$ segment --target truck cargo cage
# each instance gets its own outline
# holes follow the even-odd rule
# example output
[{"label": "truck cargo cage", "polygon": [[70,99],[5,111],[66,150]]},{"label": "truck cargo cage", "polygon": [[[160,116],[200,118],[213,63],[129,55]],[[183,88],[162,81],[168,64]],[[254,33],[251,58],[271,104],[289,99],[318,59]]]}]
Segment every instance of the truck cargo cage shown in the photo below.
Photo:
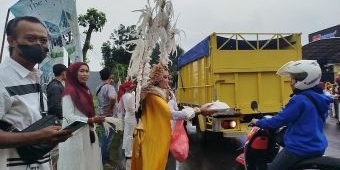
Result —
[{"label": "truck cargo cage", "polygon": [[[301,33],[213,33],[179,57],[178,63],[179,69],[178,79],[177,100],[180,105],[196,106],[218,100],[227,104],[227,105],[236,112],[219,116],[215,115],[211,117],[197,116],[197,123],[200,132],[208,131],[228,133],[226,134],[245,132],[247,131],[244,126],[252,117],[257,117],[259,113],[255,113],[250,107],[251,100],[259,102],[259,109],[265,114],[274,114],[284,106],[289,99],[289,95],[291,91],[288,78],[284,78],[276,75],[276,71],[284,64],[293,60],[299,60],[302,58],[301,51]],[[237,128],[231,128],[227,123],[234,120]]]},{"label": "truck cargo cage", "polygon": [[293,60],[299,60],[302,58],[301,43],[301,33],[213,33],[178,58],[178,64],[179,72],[178,77],[177,100],[180,105],[185,106],[197,106],[214,101],[218,100],[227,104],[231,108],[228,112],[205,117],[201,115],[197,116],[194,120],[198,132],[203,133],[206,131],[215,132],[223,132],[224,136],[230,136],[247,132],[247,124],[251,119],[259,116],[259,113],[255,113],[250,107],[251,101],[257,101],[259,105],[259,109],[264,114],[275,114],[286,104],[292,91],[290,87],[289,79],[281,77],[276,75],[276,71],[284,64]]},{"label": "truck cargo cage", "polygon": [[[296,38],[294,38],[294,34],[280,34],[276,33],[268,34],[262,34],[258,33],[254,34],[229,33],[231,34],[225,33],[219,33],[221,34],[217,34],[217,49],[220,50],[281,50],[285,49],[296,48],[297,47],[293,45],[296,43]],[[258,39],[262,37],[270,38],[264,40]]]}]

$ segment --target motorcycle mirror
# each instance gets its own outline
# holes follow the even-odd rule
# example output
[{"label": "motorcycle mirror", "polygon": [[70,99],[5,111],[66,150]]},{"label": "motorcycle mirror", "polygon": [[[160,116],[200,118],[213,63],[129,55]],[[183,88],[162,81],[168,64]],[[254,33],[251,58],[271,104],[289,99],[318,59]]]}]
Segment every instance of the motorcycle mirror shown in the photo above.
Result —
[{"label": "motorcycle mirror", "polygon": [[258,111],[258,103],[256,101],[252,101],[250,106],[252,107],[250,108],[254,111]]}]

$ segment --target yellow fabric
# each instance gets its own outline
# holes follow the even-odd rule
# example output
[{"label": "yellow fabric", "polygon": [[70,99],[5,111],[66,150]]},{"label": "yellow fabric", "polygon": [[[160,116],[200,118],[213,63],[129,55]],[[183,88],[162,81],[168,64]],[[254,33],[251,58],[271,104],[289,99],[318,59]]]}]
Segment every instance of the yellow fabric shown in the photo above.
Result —
[{"label": "yellow fabric", "polygon": [[131,170],[163,170],[165,169],[168,157],[170,140],[171,131],[170,120],[171,116],[169,107],[166,101],[162,98],[154,94],[149,93],[146,97],[143,103],[142,108],[141,124],[137,125],[134,135],[133,154],[131,164]]}]

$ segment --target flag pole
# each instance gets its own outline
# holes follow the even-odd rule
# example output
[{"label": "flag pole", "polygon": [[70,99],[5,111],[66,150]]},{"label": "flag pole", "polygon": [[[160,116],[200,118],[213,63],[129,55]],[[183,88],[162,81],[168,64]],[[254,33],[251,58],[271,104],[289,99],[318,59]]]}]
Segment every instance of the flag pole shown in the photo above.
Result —
[{"label": "flag pole", "polygon": [[5,39],[6,29],[7,22],[9,17],[10,9],[8,9],[6,19],[3,33],[3,37],[2,42],[0,56],[0,64],[2,62],[2,58],[4,46]]}]

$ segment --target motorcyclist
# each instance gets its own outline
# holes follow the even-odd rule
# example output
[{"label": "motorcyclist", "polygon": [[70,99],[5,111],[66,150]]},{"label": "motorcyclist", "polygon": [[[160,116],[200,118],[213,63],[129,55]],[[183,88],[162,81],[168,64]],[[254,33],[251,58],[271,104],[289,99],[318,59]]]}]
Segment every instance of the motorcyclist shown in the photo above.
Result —
[{"label": "motorcyclist", "polygon": [[[300,60],[296,61],[291,61],[282,66],[277,72],[278,75],[283,76],[290,76],[291,80],[290,84],[293,91],[293,93],[290,100],[280,112],[271,118],[254,119],[250,122],[258,127],[265,128],[276,129],[287,125],[287,129],[284,135],[284,140],[285,148],[278,153],[270,165],[268,165],[268,170],[285,170],[303,159],[321,156],[323,155],[328,145],[326,137],[323,131],[324,120],[325,120],[328,114],[329,104],[334,100],[324,94],[319,84],[322,75],[320,67],[316,60]],[[314,98],[312,100],[308,98],[310,97]],[[315,104],[311,101],[315,100]]]}]

